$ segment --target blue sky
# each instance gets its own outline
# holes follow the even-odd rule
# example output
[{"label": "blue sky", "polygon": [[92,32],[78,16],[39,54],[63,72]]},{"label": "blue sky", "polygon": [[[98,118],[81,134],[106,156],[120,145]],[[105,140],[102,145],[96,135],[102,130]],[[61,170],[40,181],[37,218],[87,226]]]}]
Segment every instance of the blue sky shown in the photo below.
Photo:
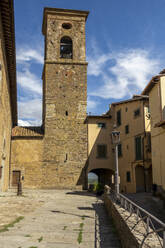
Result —
[{"label": "blue sky", "polygon": [[129,98],[133,95],[141,92],[152,76],[160,72],[165,66],[165,39],[164,35],[165,25],[165,16],[164,12],[165,6],[165,0],[145,0],[141,1],[137,0],[82,0],[84,1],[76,0],[29,0],[25,1],[19,0],[15,0],[15,23],[16,41],[17,63],[18,100],[19,122],[20,125],[40,125],[41,121],[42,105],[41,106],[42,96],[42,82],[41,78],[43,65],[44,41],[41,31],[43,14],[43,8],[48,7],[89,10],[90,12],[86,25],[86,56],[89,63],[88,68],[88,107],[87,112],[94,114],[101,114],[107,111],[110,103],[116,101]]}]

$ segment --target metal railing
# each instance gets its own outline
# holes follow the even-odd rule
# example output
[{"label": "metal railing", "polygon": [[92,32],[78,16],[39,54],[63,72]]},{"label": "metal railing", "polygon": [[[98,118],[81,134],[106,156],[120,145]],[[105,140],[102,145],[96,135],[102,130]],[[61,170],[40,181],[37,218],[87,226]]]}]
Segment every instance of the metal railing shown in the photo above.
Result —
[{"label": "metal railing", "polygon": [[136,224],[131,227],[132,232],[139,223],[140,223],[144,226],[145,232],[144,234],[143,232],[143,237],[144,237],[141,241],[141,246],[142,248],[145,241],[149,235],[154,234],[156,235],[158,243],[159,243],[161,248],[165,248],[165,223],[164,223],[154,216],[152,215],[148,212],[123,195],[119,193],[119,194],[114,193],[116,192],[111,191],[110,194],[111,199],[118,205],[125,209],[125,210],[129,212],[129,217],[128,215],[127,220],[134,214],[135,214],[136,220]]}]

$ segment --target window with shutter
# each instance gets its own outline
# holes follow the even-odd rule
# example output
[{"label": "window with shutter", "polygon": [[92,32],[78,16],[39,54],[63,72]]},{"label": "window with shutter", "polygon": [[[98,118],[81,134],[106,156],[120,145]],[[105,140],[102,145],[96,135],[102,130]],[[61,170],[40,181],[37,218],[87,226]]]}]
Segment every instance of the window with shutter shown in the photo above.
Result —
[{"label": "window with shutter", "polygon": [[129,132],[129,125],[126,125],[125,128],[125,133],[128,134]]},{"label": "window with shutter", "polygon": [[120,126],[121,124],[121,110],[117,111],[117,126]]},{"label": "window with shutter", "polygon": [[106,158],[107,156],[107,145],[97,145],[97,158]]},{"label": "window with shutter", "polygon": [[141,136],[137,136],[139,137],[135,137],[135,154],[136,160],[141,160],[142,158],[142,141]]},{"label": "window with shutter", "polygon": [[121,157],[122,155],[122,144],[118,144],[118,157]]},{"label": "window with shutter", "polygon": [[131,182],[131,175],[130,171],[127,171],[126,174],[126,180],[127,182]]},{"label": "window with shutter", "polygon": [[2,168],[4,167],[0,166],[0,180],[2,177]]}]

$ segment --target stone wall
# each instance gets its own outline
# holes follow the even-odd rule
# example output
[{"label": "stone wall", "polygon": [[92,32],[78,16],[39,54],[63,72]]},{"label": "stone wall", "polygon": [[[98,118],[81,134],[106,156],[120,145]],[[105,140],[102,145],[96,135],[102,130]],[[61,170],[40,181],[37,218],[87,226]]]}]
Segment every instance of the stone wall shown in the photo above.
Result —
[{"label": "stone wall", "polygon": [[[46,188],[73,188],[84,185],[84,169],[87,159],[87,127],[85,123],[86,117],[87,93],[87,64],[85,61],[85,18],[84,13],[80,13],[77,11],[66,10],[65,13],[61,10],[55,9],[45,9],[44,25],[43,32],[45,36],[45,63],[43,76],[44,88],[44,120],[43,118],[45,133],[43,143],[43,167],[45,171],[45,177],[43,180],[43,186]],[[60,39],[65,36],[72,38],[73,51],[73,55],[72,59],[62,58],[60,56]],[[62,26],[63,23],[69,23],[71,27],[70,29],[64,29]]]},{"label": "stone wall", "polygon": [[7,66],[5,50],[4,43],[3,31],[1,19],[1,14],[0,17],[0,169],[1,173],[0,184],[0,190],[5,191],[8,189],[9,177],[9,168],[10,148],[11,133],[12,123],[11,111],[10,98],[9,81],[8,74],[8,70]]},{"label": "stone wall", "polygon": [[[45,62],[43,72],[43,121],[44,133],[42,138],[35,137],[35,133],[39,128],[33,132],[28,128],[14,128],[14,134],[12,142],[12,154],[11,171],[16,170],[21,171],[21,176],[24,176],[23,187],[34,188],[80,188],[84,185],[85,177],[84,169],[87,159],[87,133],[86,116],[87,94],[87,64],[85,60],[85,23],[88,12],[45,8],[44,14],[43,33],[45,36]],[[73,50],[73,57],[70,59],[60,57],[60,39],[65,36],[72,38]],[[63,23],[70,23],[71,29],[64,29],[62,26]],[[28,134],[34,137],[27,137]]]}]

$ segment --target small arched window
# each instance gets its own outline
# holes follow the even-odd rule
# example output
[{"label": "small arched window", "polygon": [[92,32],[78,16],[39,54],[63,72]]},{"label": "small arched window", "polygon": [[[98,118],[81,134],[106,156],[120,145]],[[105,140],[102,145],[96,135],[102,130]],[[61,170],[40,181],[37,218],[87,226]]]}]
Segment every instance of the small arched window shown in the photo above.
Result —
[{"label": "small arched window", "polygon": [[70,37],[66,36],[64,37],[62,37],[60,43],[60,58],[72,59],[73,55],[72,48],[72,41]]}]

